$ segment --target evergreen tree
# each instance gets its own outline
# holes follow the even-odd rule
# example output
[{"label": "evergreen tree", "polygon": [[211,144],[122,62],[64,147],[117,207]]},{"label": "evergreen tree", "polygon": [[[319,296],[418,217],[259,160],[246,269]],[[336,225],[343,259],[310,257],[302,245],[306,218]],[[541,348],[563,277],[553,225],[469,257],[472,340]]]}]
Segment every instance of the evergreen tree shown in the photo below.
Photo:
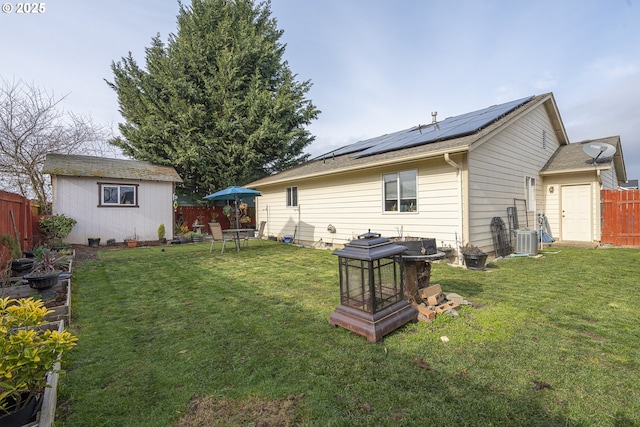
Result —
[{"label": "evergreen tree", "polygon": [[270,2],[255,4],[253,0],[193,0],[190,8],[180,4],[177,35],[171,34],[166,46],[156,34],[146,52],[145,70],[138,66],[131,54],[111,66],[114,76],[113,82],[106,81],[117,93],[121,113],[126,122],[118,125],[122,136],[110,141],[127,155],[137,159],[175,167],[182,178],[186,189],[201,196],[231,185],[241,185],[305,161],[309,157],[302,150],[315,139],[304,127],[319,115],[319,110],[305,97],[311,86],[310,81],[298,82],[283,57],[285,46],[279,42],[282,32],[271,17]]}]

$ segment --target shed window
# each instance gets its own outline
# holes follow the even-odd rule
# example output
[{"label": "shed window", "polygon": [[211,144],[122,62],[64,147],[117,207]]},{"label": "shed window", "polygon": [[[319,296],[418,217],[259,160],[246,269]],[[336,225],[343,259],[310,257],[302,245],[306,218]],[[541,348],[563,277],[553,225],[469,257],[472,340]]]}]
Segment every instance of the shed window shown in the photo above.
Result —
[{"label": "shed window", "polygon": [[289,207],[297,207],[298,205],[298,200],[297,187],[287,187],[286,190],[286,206]]},{"label": "shed window", "polygon": [[383,175],[383,184],[384,212],[417,212],[417,174],[416,170],[409,170],[396,173],[386,174]]},{"label": "shed window", "polygon": [[126,206],[127,207],[137,207],[138,193],[138,186],[131,184],[121,184],[99,183],[100,193],[100,202],[99,206],[108,207]]}]

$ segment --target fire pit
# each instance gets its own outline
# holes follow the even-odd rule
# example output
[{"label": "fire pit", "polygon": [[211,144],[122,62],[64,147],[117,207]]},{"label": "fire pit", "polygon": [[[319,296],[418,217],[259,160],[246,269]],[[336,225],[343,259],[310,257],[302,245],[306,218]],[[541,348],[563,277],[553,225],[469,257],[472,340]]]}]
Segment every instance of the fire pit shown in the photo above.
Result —
[{"label": "fire pit", "polygon": [[385,335],[411,321],[416,321],[418,313],[403,296],[402,254],[407,248],[392,243],[378,234],[369,232],[346,244],[344,248],[334,252],[339,258],[340,292],[340,304],[329,317],[329,325],[334,326],[341,326],[366,337],[369,342],[378,342]]}]

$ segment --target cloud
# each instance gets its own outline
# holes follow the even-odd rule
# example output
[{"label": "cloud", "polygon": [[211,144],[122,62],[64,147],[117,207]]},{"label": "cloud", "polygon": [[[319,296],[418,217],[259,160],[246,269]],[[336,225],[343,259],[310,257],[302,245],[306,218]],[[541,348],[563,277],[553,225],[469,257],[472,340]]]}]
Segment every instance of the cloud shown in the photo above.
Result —
[{"label": "cloud", "polygon": [[612,58],[602,58],[586,66],[586,71],[590,73],[595,73],[595,74],[610,80],[620,79],[633,76],[638,73],[638,67],[633,63],[628,63]]},{"label": "cloud", "polygon": [[557,85],[558,79],[550,71],[544,72],[531,83],[531,87],[538,92],[546,92],[551,91],[551,89]]}]

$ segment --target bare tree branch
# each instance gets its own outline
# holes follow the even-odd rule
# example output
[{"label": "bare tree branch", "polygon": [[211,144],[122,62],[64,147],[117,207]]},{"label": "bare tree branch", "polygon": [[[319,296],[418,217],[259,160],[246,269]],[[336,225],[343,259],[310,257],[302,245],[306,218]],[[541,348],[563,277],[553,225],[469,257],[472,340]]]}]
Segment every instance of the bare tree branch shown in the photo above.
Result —
[{"label": "bare tree branch", "polygon": [[67,96],[56,98],[44,90],[19,80],[10,82],[0,77],[0,187],[10,191],[18,192],[26,197],[36,199],[42,207],[47,207],[51,192],[50,183],[41,172],[47,153],[70,154],[104,154],[107,146],[107,133],[103,127],[95,124],[90,118],[68,113],[61,108],[61,103]]}]

